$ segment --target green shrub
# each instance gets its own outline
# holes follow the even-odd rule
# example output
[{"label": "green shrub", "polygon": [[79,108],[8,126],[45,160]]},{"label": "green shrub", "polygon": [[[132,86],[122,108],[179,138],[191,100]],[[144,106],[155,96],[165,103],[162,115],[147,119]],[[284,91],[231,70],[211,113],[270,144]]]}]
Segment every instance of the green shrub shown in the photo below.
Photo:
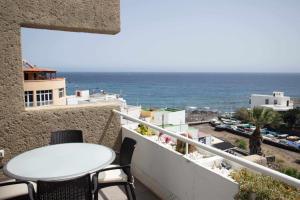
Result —
[{"label": "green shrub", "polygon": [[259,174],[252,173],[245,169],[239,171],[235,171],[231,173],[231,177],[237,182],[238,182],[240,186],[240,190],[238,194],[236,194],[235,199],[238,200],[248,200],[251,194],[255,193],[256,197],[256,200],[299,200],[300,198],[300,192],[299,190],[280,181],[273,179],[272,177]]},{"label": "green shrub", "polygon": [[250,121],[249,112],[247,108],[240,108],[236,110],[234,116],[235,118],[242,121],[242,122],[246,122]]},{"label": "green shrub", "polygon": [[245,140],[240,139],[236,139],[235,143],[238,148],[246,150],[247,148],[247,144]]},{"label": "green shrub", "polygon": [[299,179],[300,179],[300,172],[298,172],[298,170],[294,168],[282,168],[280,171],[285,174],[296,178]]},{"label": "green shrub", "polygon": [[283,120],[286,124],[287,122],[288,127],[292,129],[295,128],[295,127],[300,125],[300,109],[293,109],[283,113]]},{"label": "green shrub", "polygon": [[152,135],[152,133],[151,129],[147,126],[143,124],[139,124],[137,129],[135,130],[142,135],[148,135],[146,136]]}]

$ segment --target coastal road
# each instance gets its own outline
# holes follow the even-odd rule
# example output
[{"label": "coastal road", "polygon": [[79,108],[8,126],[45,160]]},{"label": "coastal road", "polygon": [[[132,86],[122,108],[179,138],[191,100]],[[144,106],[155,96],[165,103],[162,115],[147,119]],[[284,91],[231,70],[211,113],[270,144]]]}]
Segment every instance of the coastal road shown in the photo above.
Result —
[{"label": "coastal road", "polygon": [[[277,163],[284,167],[291,167],[296,168],[299,172],[300,170],[300,153],[290,151],[273,146],[263,143],[262,145],[262,149],[263,153],[267,156],[271,155],[275,155]],[[212,135],[230,143],[235,144],[236,139],[241,139],[247,142],[247,149],[248,147],[248,138],[236,135],[226,131],[215,131],[213,126],[212,128],[209,124],[203,124],[199,125],[196,125],[192,127],[197,128],[202,132]]]}]

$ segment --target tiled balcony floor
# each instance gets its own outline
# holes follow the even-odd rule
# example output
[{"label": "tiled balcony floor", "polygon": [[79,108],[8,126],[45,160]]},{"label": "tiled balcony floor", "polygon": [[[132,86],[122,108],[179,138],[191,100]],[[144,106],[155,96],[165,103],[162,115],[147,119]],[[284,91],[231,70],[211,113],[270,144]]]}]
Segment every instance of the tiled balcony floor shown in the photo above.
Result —
[{"label": "tiled balcony floor", "polygon": [[[99,191],[99,200],[127,200],[126,194],[123,187],[115,186],[111,187],[105,188]],[[135,192],[137,200],[158,200],[160,199],[156,196],[147,188],[137,180],[135,178]]]}]

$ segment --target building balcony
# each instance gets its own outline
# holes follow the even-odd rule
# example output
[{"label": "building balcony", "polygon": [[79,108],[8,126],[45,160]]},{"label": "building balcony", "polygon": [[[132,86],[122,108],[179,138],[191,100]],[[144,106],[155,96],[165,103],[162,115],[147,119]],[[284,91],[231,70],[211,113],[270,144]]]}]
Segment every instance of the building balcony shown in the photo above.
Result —
[{"label": "building balcony", "polygon": [[[152,137],[144,136],[134,131],[127,126],[123,126],[122,131],[122,136],[132,138],[137,141],[136,149],[133,157],[132,168],[134,176],[138,179],[159,197],[163,199],[189,200],[201,198],[202,199],[221,199],[226,200],[233,199],[235,194],[237,194],[239,190],[239,186],[233,179],[228,176],[229,171],[227,170],[222,171],[218,168],[224,160],[223,158],[202,150],[199,155],[199,159],[194,159],[187,155],[182,155],[181,153],[177,152],[167,145],[165,145],[157,140],[157,137]],[[231,164],[236,169],[240,166]]]},{"label": "building balcony", "polygon": [[24,91],[29,91],[42,90],[46,90],[54,88],[65,88],[65,78],[53,78],[53,79],[35,80],[24,80]]},{"label": "building balcony", "polygon": [[[135,177],[144,185],[145,185],[161,199],[188,200],[195,200],[199,199],[210,200],[220,199],[225,200],[232,200],[240,191],[240,185],[233,177],[233,172],[240,172],[245,169],[255,174],[266,175],[280,181],[300,189],[300,180],[294,178],[278,172],[251,161],[228,153],[172,132],[157,126],[130,116],[126,114],[114,111],[123,117],[123,120],[132,121],[122,126],[122,138],[127,137],[135,139],[137,143],[132,163],[132,170]],[[188,147],[184,154],[176,151],[174,145],[165,141],[162,136],[152,135],[142,135],[136,131],[136,124],[131,123],[133,122],[145,125],[155,130],[164,135],[170,136],[172,140],[182,141],[197,147],[197,153],[189,153]]]},{"label": "building balcony", "polygon": [[[136,193],[137,199],[150,200],[162,199],[183,200],[214,200],[218,199],[227,200],[232,200],[236,194],[240,191],[240,185],[231,176],[231,172],[240,170],[244,168],[257,173],[267,175],[298,188],[300,187],[300,181],[291,177],[244,159],[203,144],[144,121],[121,112],[113,110],[115,116],[121,116],[126,120],[131,121],[122,126],[122,138],[127,137],[135,139],[137,143],[133,156],[132,163],[132,172],[136,179]],[[197,147],[197,154],[188,153],[190,149],[186,148],[186,153],[180,153],[175,150],[174,146],[162,141],[157,135],[149,136],[145,136],[135,131],[135,123],[141,123],[164,134]],[[125,191],[120,187],[115,186],[113,187],[104,189],[99,191],[99,199],[117,199],[119,200],[126,199]]]}]

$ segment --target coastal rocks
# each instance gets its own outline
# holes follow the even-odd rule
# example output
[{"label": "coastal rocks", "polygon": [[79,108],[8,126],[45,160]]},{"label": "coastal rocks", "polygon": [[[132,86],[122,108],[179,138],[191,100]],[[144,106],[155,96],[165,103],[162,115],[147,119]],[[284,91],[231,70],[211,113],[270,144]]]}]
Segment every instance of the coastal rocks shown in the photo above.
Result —
[{"label": "coastal rocks", "polygon": [[191,110],[193,111],[188,110],[186,113],[186,122],[204,121],[209,121],[213,119],[218,117],[219,113],[217,112],[212,111],[198,110]]}]

